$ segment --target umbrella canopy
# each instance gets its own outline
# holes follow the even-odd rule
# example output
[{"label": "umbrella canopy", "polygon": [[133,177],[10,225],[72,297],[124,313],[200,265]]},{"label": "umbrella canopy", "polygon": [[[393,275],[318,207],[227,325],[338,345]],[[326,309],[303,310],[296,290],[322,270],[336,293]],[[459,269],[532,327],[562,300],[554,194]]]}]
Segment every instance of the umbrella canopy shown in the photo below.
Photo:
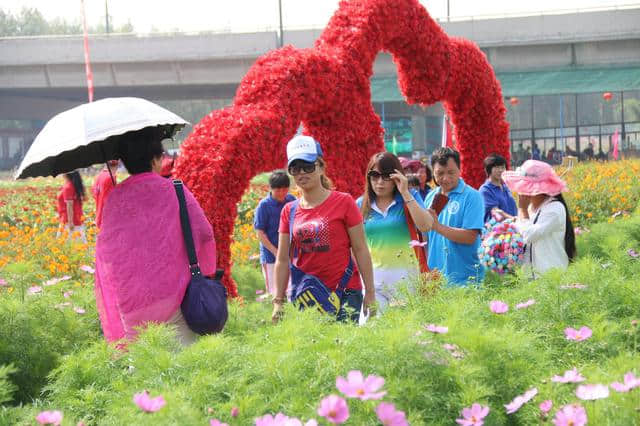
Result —
[{"label": "umbrella canopy", "polygon": [[15,175],[15,179],[40,176],[55,176],[95,164],[102,163],[116,158],[118,143],[122,138],[135,138],[135,132],[150,127],[162,127],[166,132],[166,137],[171,137],[188,122],[177,115],[147,100],[130,97],[120,97],[118,98],[108,98],[89,103],[83,104],[54,116],[36,137],[21,163]]}]

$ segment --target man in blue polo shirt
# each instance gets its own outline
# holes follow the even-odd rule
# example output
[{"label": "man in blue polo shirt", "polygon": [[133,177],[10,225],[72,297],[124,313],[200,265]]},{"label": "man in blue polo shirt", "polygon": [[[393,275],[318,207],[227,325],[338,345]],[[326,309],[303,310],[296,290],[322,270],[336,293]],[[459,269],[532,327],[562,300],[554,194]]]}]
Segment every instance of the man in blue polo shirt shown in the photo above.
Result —
[{"label": "man in blue polo shirt", "polygon": [[274,274],[275,257],[277,253],[279,220],[281,211],[285,204],[296,199],[289,193],[290,181],[288,175],[283,171],[275,171],[270,176],[269,181],[270,191],[269,195],[260,201],[256,209],[254,217],[254,228],[260,241],[260,259],[267,292],[275,297],[276,293]]},{"label": "man in blue polo shirt", "polygon": [[506,213],[512,216],[517,216],[517,206],[511,192],[502,180],[502,174],[506,169],[506,158],[496,154],[490,154],[484,161],[484,165],[485,171],[488,177],[483,185],[478,189],[484,198],[485,209],[484,220],[486,223],[491,217],[491,212],[495,209],[499,214]]},{"label": "man in blue polo shirt", "polygon": [[[466,184],[460,176],[460,157],[458,152],[450,148],[438,148],[432,155],[431,162],[435,181],[439,187],[431,191],[425,199],[425,204],[434,218],[432,230],[428,232],[428,265],[430,269],[437,269],[445,276],[449,284],[462,286],[472,283],[478,283],[484,280],[484,269],[478,258],[478,248],[480,244],[480,232],[484,225],[484,204],[482,196],[479,192]],[[448,196],[448,202],[438,216],[430,207],[436,194],[441,193]]]}]

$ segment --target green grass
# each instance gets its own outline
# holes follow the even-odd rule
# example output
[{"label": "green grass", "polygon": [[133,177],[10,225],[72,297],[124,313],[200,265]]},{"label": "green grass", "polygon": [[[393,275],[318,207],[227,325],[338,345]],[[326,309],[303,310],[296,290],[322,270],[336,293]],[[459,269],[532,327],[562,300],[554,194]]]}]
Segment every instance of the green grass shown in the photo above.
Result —
[{"label": "green grass", "polygon": [[[640,216],[592,227],[592,232],[578,238],[579,259],[564,272],[552,271],[533,283],[520,274],[502,279],[491,275],[482,289],[443,289],[430,298],[417,295],[408,297],[405,306],[392,308],[363,327],[337,324],[312,312],[297,312],[289,306],[284,320],[275,327],[270,322],[270,304],[254,302],[249,291],[243,304],[231,303],[228,325],[222,335],[205,337],[184,350],[175,343],[170,330],[163,326],[150,327],[124,354],[107,347],[95,329],[95,312],[91,311],[92,323],[83,318],[73,326],[85,330],[82,336],[64,336],[76,329],[59,326],[48,298],[22,305],[17,297],[0,302],[0,330],[10,329],[10,309],[42,318],[12,324],[23,330],[21,344],[27,354],[36,348],[66,354],[50,373],[46,387],[29,405],[0,409],[0,423],[32,424],[34,416],[43,409],[63,410],[66,424],[72,425],[81,420],[87,424],[116,425],[126,424],[205,425],[212,416],[236,426],[250,424],[256,416],[280,411],[303,419],[314,417],[321,398],[335,392],[335,378],[355,369],[385,377],[386,400],[405,412],[411,425],[453,425],[462,408],[477,402],[491,406],[485,425],[528,425],[540,422],[539,402],[552,398],[555,411],[565,404],[579,402],[574,393],[576,385],[551,383],[550,378],[576,366],[589,383],[609,384],[630,371],[640,374],[638,350],[640,331],[630,321],[640,318],[639,261],[626,254],[630,247],[640,252]],[[608,399],[583,403],[593,425],[627,425],[639,420],[640,388],[625,394],[612,391]],[[350,425],[376,425],[375,401],[349,400]],[[146,389],[154,396],[163,395],[168,404],[157,413],[143,414],[132,402],[133,394]],[[540,393],[515,414],[506,415],[504,405],[534,386]],[[34,357],[29,367],[12,362],[19,371],[11,374],[0,372],[0,396],[11,392],[12,378],[41,361]],[[583,342],[567,341],[563,329],[585,325],[593,329],[593,337]],[[493,315],[487,306],[491,300],[502,300],[511,306],[506,315]],[[449,326],[449,333],[437,336],[422,329],[428,322]],[[233,275],[241,282],[262,279],[248,269]],[[457,359],[441,346],[445,343],[457,344],[464,357]],[[578,282],[588,286],[583,290],[563,290],[559,286]],[[533,298],[537,302],[527,309],[515,310],[515,304]],[[238,418],[230,418],[231,407],[239,407]],[[28,333],[42,337],[30,345]],[[65,343],[48,349],[57,339]]]}]

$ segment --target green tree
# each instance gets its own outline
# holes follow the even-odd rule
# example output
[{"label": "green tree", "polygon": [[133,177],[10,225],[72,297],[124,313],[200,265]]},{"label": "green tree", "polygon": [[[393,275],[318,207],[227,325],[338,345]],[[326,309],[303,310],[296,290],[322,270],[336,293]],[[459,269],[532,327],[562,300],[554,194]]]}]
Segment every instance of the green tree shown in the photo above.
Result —
[{"label": "green tree", "polygon": [[[10,12],[0,9],[0,37],[17,36],[59,35],[65,35],[82,34],[83,30],[80,19],[69,21],[63,18],[56,18],[48,22],[37,9],[25,7],[15,15]],[[110,16],[110,26],[109,31],[119,33],[134,32],[134,27],[130,21],[124,24],[114,26],[112,17]],[[89,33],[96,34],[101,34],[106,33],[106,27],[104,22],[100,22],[97,26],[88,28]]]}]

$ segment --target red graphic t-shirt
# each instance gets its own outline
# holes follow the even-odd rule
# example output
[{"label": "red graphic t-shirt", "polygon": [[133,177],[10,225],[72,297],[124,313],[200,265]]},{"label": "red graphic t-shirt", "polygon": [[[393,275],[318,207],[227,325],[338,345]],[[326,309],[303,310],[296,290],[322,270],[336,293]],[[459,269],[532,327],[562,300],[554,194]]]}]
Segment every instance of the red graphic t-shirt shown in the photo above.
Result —
[{"label": "red graphic t-shirt", "polygon": [[83,224],[82,215],[82,200],[76,194],[75,188],[71,182],[65,181],[63,186],[57,197],[59,219],[61,223],[66,224],[68,223],[66,203],[67,200],[73,200],[73,218],[74,226],[79,226]]},{"label": "red graphic t-shirt", "polygon": [[[351,247],[348,229],[364,222],[361,213],[352,197],[349,194],[333,191],[322,204],[310,209],[301,208],[298,204],[294,219],[292,244],[298,255],[293,264],[306,273],[318,277],[329,289],[334,290],[342,277],[351,256]],[[282,210],[280,220],[279,233],[289,234],[289,219],[292,203],[288,203]],[[347,286],[348,289],[361,290],[362,285],[360,276],[354,261],[354,273]]]}]

